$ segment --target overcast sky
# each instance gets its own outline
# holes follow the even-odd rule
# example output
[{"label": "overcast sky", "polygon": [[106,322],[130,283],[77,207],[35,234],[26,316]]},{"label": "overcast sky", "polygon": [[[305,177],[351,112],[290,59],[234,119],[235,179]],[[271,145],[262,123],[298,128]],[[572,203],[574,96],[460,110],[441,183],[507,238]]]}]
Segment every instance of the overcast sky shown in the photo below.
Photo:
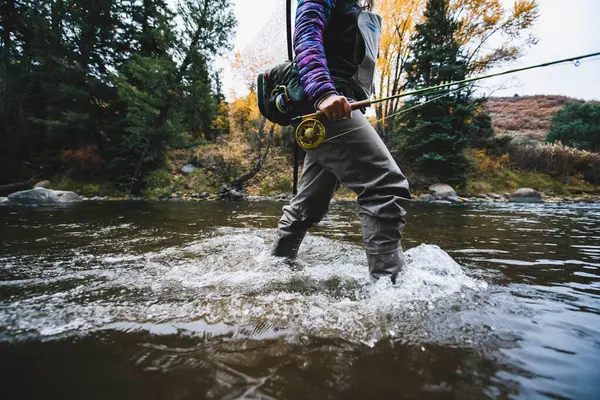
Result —
[{"label": "overcast sky", "polygon": [[[535,29],[540,42],[528,50],[526,55],[511,65],[500,69],[534,64],[596,52],[600,52],[600,0],[537,0],[541,14]],[[498,91],[493,95],[511,96],[516,93],[520,95],[549,94],[567,95],[575,98],[600,100],[600,56],[592,62],[582,62],[579,67],[569,64],[524,72],[513,75],[511,79],[504,77],[486,81],[486,85],[491,87],[510,86],[506,89]],[[252,43],[272,14],[286,0],[235,0],[235,13],[238,20],[234,45],[237,50],[242,50]],[[232,90],[240,94],[245,91],[230,69],[229,61],[218,62],[223,71],[223,77],[226,94],[231,94]],[[280,35],[285,33],[285,21],[282,16]],[[505,0],[507,4],[512,0]]]}]

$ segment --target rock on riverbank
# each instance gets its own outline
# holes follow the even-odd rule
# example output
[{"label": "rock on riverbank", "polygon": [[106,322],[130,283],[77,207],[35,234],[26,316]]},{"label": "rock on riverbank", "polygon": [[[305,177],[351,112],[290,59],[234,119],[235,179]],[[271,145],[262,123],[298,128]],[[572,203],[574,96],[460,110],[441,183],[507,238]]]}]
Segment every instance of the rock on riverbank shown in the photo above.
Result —
[{"label": "rock on riverbank", "polygon": [[529,203],[539,203],[543,202],[542,194],[534,189],[528,188],[521,188],[514,192],[510,197],[510,202]]},{"label": "rock on riverbank", "polygon": [[[458,196],[453,188],[445,184],[436,184],[429,187],[429,193],[422,194],[414,201],[433,204],[447,205],[455,203],[494,202],[536,203],[542,203],[546,201],[541,193],[531,188],[521,188],[517,190],[512,194],[508,193],[501,195],[495,193],[481,194],[476,197],[469,197],[463,198]],[[600,199],[593,197],[588,198],[549,198],[548,201],[553,202],[594,202]]]},{"label": "rock on riverbank", "polygon": [[82,201],[82,198],[75,192],[46,189],[42,187],[37,187],[33,189],[17,192],[8,196],[8,200],[10,203],[23,204],[56,204],[77,202]]}]

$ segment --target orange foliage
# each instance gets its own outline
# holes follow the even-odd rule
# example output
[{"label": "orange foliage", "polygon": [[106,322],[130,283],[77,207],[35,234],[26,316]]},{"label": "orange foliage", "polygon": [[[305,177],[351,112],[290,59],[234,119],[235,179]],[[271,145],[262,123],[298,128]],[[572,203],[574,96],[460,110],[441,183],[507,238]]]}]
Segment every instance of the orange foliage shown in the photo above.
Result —
[{"label": "orange foliage", "polygon": [[454,0],[450,2],[454,15],[460,22],[460,27],[457,33],[456,38],[465,52],[470,63],[470,74],[480,74],[492,67],[516,59],[521,56],[524,48],[536,43],[536,39],[532,34],[532,28],[539,15],[538,7],[535,0],[515,0],[511,9],[504,6],[502,0]]},{"label": "orange foliage", "polygon": [[509,154],[504,154],[501,156],[496,156],[487,154],[486,150],[471,150],[468,152],[468,156],[476,165],[477,169],[481,172],[492,172],[506,169],[510,168],[511,162]]},{"label": "orange foliage", "polygon": [[76,150],[70,149],[64,150],[61,155],[61,159],[66,162],[75,167],[77,167],[84,171],[90,171],[95,170],[105,163],[100,155],[100,151],[96,145],[87,145],[74,149]]}]

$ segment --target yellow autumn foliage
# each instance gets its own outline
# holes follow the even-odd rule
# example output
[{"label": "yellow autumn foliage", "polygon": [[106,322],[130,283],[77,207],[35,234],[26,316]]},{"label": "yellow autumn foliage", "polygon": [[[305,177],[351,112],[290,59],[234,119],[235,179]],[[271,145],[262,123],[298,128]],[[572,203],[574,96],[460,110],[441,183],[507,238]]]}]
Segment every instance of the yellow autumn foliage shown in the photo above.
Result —
[{"label": "yellow autumn foliage", "polygon": [[[460,23],[456,38],[469,64],[469,75],[480,74],[491,68],[518,58],[526,47],[536,43],[536,39],[532,32],[533,25],[540,14],[535,0],[515,0],[509,5],[504,0],[450,0],[452,16]],[[378,0],[376,10],[383,18],[383,22],[378,63],[378,72],[375,84],[374,97],[387,97],[400,93],[404,88],[406,63],[410,58],[410,42],[417,24],[422,21],[426,0]],[[375,108],[378,121],[396,112],[402,104],[400,99],[378,104]],[[385,127],[380,126],[380,131],[385,134]]]}]

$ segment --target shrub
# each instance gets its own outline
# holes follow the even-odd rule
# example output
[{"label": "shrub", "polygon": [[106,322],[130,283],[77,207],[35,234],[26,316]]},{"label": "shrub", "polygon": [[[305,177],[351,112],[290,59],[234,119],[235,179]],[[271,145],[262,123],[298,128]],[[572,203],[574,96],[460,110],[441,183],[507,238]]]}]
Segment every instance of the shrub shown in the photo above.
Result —
[{"label": "shrub", "polygon": [[103,196],[120,196],[124,194],[119,191],[110,183],[103,181],[99,182],[74,180],[62,175],[55,175],[50,180],[52,189],[72,191],[84,197]]},{"label": "shrub", "polygon": [[155,197],[168,196],[172,193],[171,180],[171,175],[169,171],[165,169],[159,169],[154,171],[147,177],[145,189],[143,194],[148,197],[154,198]]},{"label": "shrub", "polygon": [[525,142],[513,141],[509,146],[509,150],[513,166],[521,170],[540,171],[566,180],[573,176],[580,175],[587,181],[594,184],[600,184],[600,154],[577,149],[557,143],[551,144],[543,144],[533,141]]},{"label": "shrub", "polygon": [[546,140],[547,143],[561,142],[571,147],[589,151],[600,152],[600,105],[587,103],[573,102],[565,105],[556,113],[552,119],[548,134]]},{"label": "shrub", "polygon": [[508,154],[497,156],[490,155],[484,150],[472,150],[466,154],[474,166],[474,170],[468,174],[467,181],[464,189],[458,188],[461,193],[471,195],[482,193],[497,192],[511,192],[520,187],[530,187],[543,192],[559,195],[564,195],[569,193],[568,186],[548,175],[540,172],[511,169],[512,165]]},{"label": "shrub", "polygon": [[285,171],[283,172],[277,172],[266,175],[262,180],[260,184],[259,195],[274,195],[282,193],[291,193],[293,188],[292,175]]}]

